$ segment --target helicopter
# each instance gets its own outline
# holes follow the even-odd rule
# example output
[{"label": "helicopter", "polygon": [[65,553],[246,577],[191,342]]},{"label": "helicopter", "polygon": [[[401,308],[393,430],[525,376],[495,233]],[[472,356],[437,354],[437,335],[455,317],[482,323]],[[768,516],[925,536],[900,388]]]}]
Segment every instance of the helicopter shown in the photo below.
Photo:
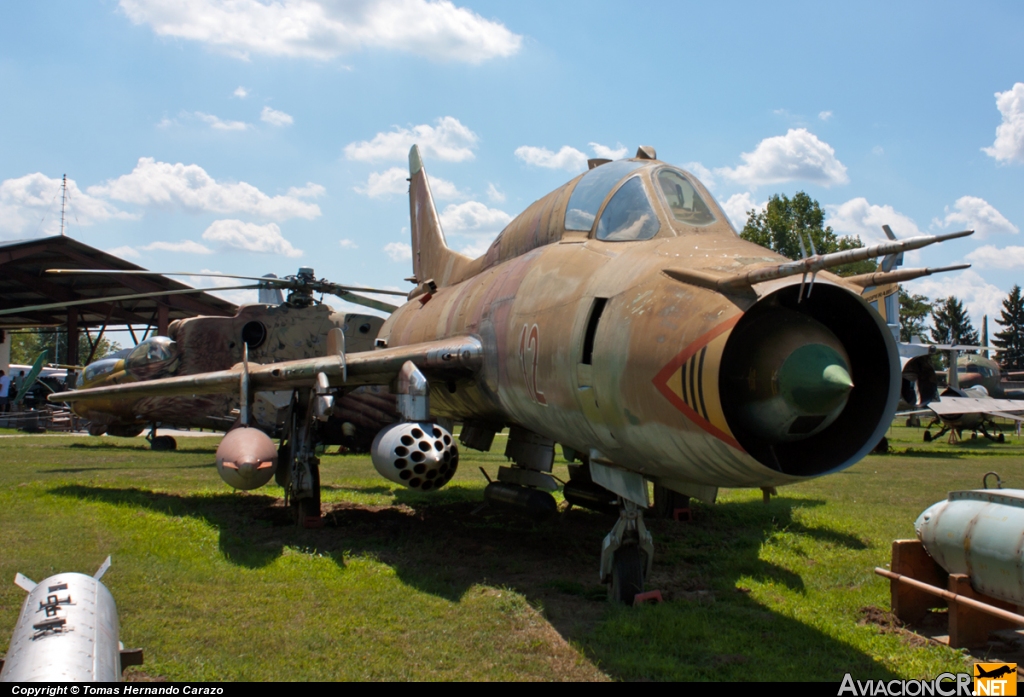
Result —
[{"label": "helicopter", "polygon": [[[370,350],[384,319],[375,315],[336,311],[314,297],[314,292],[335,293],[347,300],[385,311],[394,307],[315,277],[313,268],[302,267],[296,275],[279,279],[270,274],[259,279],[260,303],[241,306],[233,317],[202,316],[176,320],[169,325],[167,336],[154,336],[92,362],[81,370],[76,387],[82,389],[116,385],[229,368],[242,359],[243,353],[254,360],[270,363],[322,355],[328,330],[338,327],[353,350]],[[72,411],[89,422],[89,434],[134,437],[150,428],[148,439],[153,450],[174,450],[177,444],[172,436],[157,434],[157,427],[198,428],[227,431],[238,423],[238,399],[230,395],[199,395],[140,398],[117,396],[94,402],[72,403]],[[398,419],[394,397],[383,388],[364,388],[339,401],[321,436],[324,443],[340,445],[355,451],[367,451],[377,429]],[[254,396],[252,407],[253,425],[271,435],[280,435],[290,403],[290,393],[260,392]],[[49,273],[119,273],[108,270],[54,269]],[[289,291],[286,300],[281,291]]]}]

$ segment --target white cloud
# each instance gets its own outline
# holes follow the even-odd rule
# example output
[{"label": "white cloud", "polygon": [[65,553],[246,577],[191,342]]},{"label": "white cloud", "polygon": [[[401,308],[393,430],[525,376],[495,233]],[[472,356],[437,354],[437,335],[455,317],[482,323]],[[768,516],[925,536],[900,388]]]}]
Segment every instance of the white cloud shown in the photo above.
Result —
[{"label": "white cloud", "polygon": [[[371,198],[379,198],[397,194],[405,195],[408,191],[408,173],[404,168],[394,167],[382,172],[371,173],[365,186],[361,187],[354,187],[355,191]],[[450,200],[465,197],[452,182],[441,178],[428,175],[429,184],[434,198],[438,200]]]},{"label": "white cloud", "polygon": [[528,146],[520,146],[514,152],[515,156],[527,164],[545,168],[566,170],[572,172],[581,172],[587,169],[587,156],[582,152],[569,146],[564,146],[556,153],[542,147]]},{"label": "white cloud", "polygon": [[991,245],[987,245],[978,248],[966,255],[966,259],[980,267],[1024,271],[1024,246],[1009,246],[1001,249]]},{"label": "white cloud", "polygon": [[495,234],[475,239],[474,241],[458,250],[462,254],[474,259],[484,255],[490,247],[497,235]]},{"label": "white cloud", "polygon": [[913,294],[922,294],[933,300],[943,299],[952,295],[961,300],[970,315],[975,328],[980,329],[982,317],[987,314],[991,318],[999,315],[1006,292],[989,283],[981,276],[972,270],[966,270],[957,275],[949,274],[940,274],[909,282],[905,284],[906,289]]},{"label": "white cloud", "polygon": [[316,198],[325,194],[326,190],[323,186],[312,182],[308,182],[304,187],[290,187],[286,195],[296,198]]},{"label": "white cloud", "polygon": [[136,249],[130,246],[127,245],[105,250],[107,253],[120,258],[137,258],[141,256]]},{"label": "white cloud", "polygon": [[1018,82],[1008,91],[995,93],[996,105],[1002,116],[1002,121],[996,130],[996,139],[991,147],[982,148],[983,152],[1001,162],[1024,162],[1024,83]]},{"label": "white cloud", "polygon": [[269,196],[246,182],[228,183],[216,182],[201,166],[158,162],[153,158],[142,157],[131,173],[89,188],[88,192],[94,196],[101,196],[127,203],[156,206],[178,206],[190,212],[245,213],[275,220],[283,220],[296,217],[310,219],[318,217],[321,213],[319,206],[300,200],[314,190],[322,194],[323,188],[313,184],[307,184],[301,195]]},{"label": "white cloud", "polygon": [[156,34],[203,42],[245,59],[250,53],[326,60],[364,48],[379,48],[405,51],[443,61],[459,61],[477,64],[489,58],[513,56],[521,47],[522,37],[510,31],[502,23],[486,19],[468,9],[457,7],[448,0],[377,0],[373,2],[325,2],[313,0],[278,0],[269,4],[252,0],[120,0],[121,8],[133,23],[149,25]]},{"label": "white cloud", "polygon": [[441,225],[446,233],[463,234],[497,232],[501,230],[512,220],[512,216],[502,210],[490,208],[484,204],[476,201],[468,201],[460,204],[452,204],[446,207],[440,215]]},{"label": "white cloud", "polygon": [[494,184],[489,182],[487,192],[488,199],[492,202],[497,203],[503,203],[506,199],[506,195],[498,189]]},{"label": "white cloud", "polygon": [[249,128],[249,124],[241,121],[225,121],[214,115],[197,111],[193,113],[195,117],[204,122],[209,124],[212,128],[217,130],[238,131],[242,131]]},{"label": "white cloud", "polygon": [[395,262],[399,262],[411,260],[412,256],[412,250],[410,244],[398,242],[390,242],[384,246],[383,251]]},{"label": "white cloud", "polygon": [[[20,236],[34,237],[60,233],[61,202],[62,180],[38,172],[0,182],[0,239],[14,239]],[[66,227],[87,226],[113,219],[134,219],[138,216],[121,211],[112,204],[81,191],[74,180],[69,178],[67,182]]]},{"label": "white cloud", "polygon": [[241,99],[245,98],[249,95],[249,91],[243,86],[240,86],[235,89],[233,93],[232,93],[234,97]]},{"label": "white cloud", "polygon": [[884,154],[884,149],[881,145],[876,145],[871,150],[872,154],[876,156],[880,156]]},{"label": "white cloud", "polygon": [[350,239],[344,238],[339,241],[339,246],[343,249],[354,249],[358,248],[358,244],[354,241]]},{"label": "white cloud", "polygon": [[[237,305],[251,304],[258,302],[258,291],[254,289],[246,290],[216,290],[231,286],[243,285],[247,282],[238,279],[204,276],[189,276],[185,282],[196,288],[209,289],[210,294],[224,299]],[[222,271],[205,268],[199,271],[205,274],[214,274],[223,273]]]},{"label": "white cloud", "polygon": [[217,244],[223,249],[230,249],[263,253],[293,257],[298,257],[303,254],[302,250],[295,249],[281,234],[279,226],[274,223],[262,225],[230,219],[214,221],[202,235],[204,240]]},{"label": "white cloud", "polygon": [[595,155],[599,158],[605,158],[613,160],[623,159],[628,152],[628,148],[619,143],[613,148],[594,142],[588,143]]},{"label": "white cloud", "polygon": [[156,128],[165,129],[175,125],[177,125],[177,121],[166,117],[164,117],[156,124]]},{"label": "white cloud", "polygon": [[682,165],[682,169],[692,173],[710,190],[715,187],[716,181],[713,172],[699,162],[689,162]]},{"label": "white cloud", "polygon": [[405,160],[413,144],[417,144],[424,157],[436,158],[445,161],[460,162],[474,158],[473,150],[478,140],[478,136],[454,117],[446,116],[436,120],[436,126],[424,124],[414,126],[410,129],[395,126],[391,132],[380,132],[370,141],[353,142],[345,146],[344,152],[347,159],[370,162],[386,160]]},{"label": "white cloud", "polygon": [[212,254],[213,250],[200,243],[190,240],[185,240],[177,242],[156,241],[141,247],[142,250],[149,251],[163,251],[177,253],[202,254]]},{"label": "white cloud", "polygon": [[260,116],[261,120],[274,126],[280,127],[294,124],[294,120],[292,116],[284,112],[273,109],[266,105],[262,110]]},{"label": "white cloud", "polygon": [[732,222],[734,227],[738,230],[742,230],[748,219],[750,210],[763,211],[767,204],[767,200],[758,204],[750,192],[744,192],[746,193],[734,194],[722,204],[722,207]]},{"label": "white cloud", "polygon": [[895,235],[900,239],[924,234],[913,219],[896,211],[889,205],[880,206],[869,203],[866,198],[858,197],[841,204],[824,205],[827,215],[826,221],[839,235],[856,235],[866,244],[885,241],[888,239],[882,229],[882,225],[887,224],[891,227]]},{"label": "white cloud", "polygon": [[834,149],[804,128],[789,129],[786,135],[767,138],[761,141],[753,152],[740,154],[745,164],[732,168],[720,168],[715,170],[717,174],[742,184],[754,187],[767,184],[777,184],[792,181],[807,181],[828,187],[849,182],[845,166],[836,158]]},{"label": "white cloud", "polygon": [[968,229],[974,229],[976,238],[982,239],[993,233],[1011,233],[1015,234],[1020,231],[996,209],[984,199],[972,196],[963,196],[954,203],[954,210],[951,211],[949,207],[945,207],[946,216],[941,220],[937,218],[932,222],[937,226],[946,227],[954,226]]},{"label": "white cloud", "polygon": [[833,116],[833,112],[829,110],[819,112],[818,117],[821,121],[826,121],[830,120]]}]

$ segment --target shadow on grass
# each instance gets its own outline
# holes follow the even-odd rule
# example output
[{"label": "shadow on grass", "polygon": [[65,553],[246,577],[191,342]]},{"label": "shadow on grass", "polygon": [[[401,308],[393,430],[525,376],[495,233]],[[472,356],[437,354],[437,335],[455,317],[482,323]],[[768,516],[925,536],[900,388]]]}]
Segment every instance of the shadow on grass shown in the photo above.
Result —
[{"label": "shadow on grass", "polygon": [[[400,490],[395,505],[376,507],[339,502],[324,504],[325,528],[318,530],[298,529],[280,498],[254,494],[176,495],[135,488],[121,489],[85,486],[61,486],[50,490],[56,495],[202,519],[218,529],[220,549],[233,564],[254,569],[272,563],[287,546],[317,552],[343,567],[346,554],[371,556],[394,568],[399,578],[410,587],[457,602],[476,584],[516,589],[544,614],[554,628],[615,678],[670,680],[838,680],[846,672],[874,679],[892,679],[894,675],[871,657],[811,627],[766,609],[737,587],[740,578],[753,577],[803,592],[804,584],[800,574],[760,559],[760,549],[783,535],[804,536],[850,550],[865,549],[863,540],[826,527],[808,527],[795,519],[794,512],[804,507],[824,505],[822,501],[776,498],[767,506],[758,500],[696,507],[696,522],[649,521],[657,551],[649,587],[661,589],[667,603],[628,609],[607,604],[597,574],[601,541],[615,519],[575,508],[541,525],[489,511],[474,515],[480,500],[467,500],[479,490],[445,490],[429,496]],[[688,600],[704,589],[716,598],[711,606]]]},{"label": "shadow on grass", "polygon": [[[73,449],[80,449],[92,451],[110,450],[123,451],[138,451],[153,452],[147,443],[125,443],[121,444],[107,441],[101,441],[99,442],[77,442],[69,444],[66,447]],[[174,451],[161,451],[167,454],[176,453],[194,454],[199,453],[207,453],[212,454],[216,452],[216,447],[182,447],[178,446]]]}]

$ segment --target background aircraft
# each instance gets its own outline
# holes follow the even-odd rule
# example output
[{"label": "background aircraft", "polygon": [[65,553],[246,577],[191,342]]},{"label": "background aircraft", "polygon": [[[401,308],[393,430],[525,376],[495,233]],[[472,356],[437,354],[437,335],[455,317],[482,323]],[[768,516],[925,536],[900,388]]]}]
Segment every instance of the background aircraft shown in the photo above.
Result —
[{"label": "background aircraft", "polygon": [[[287,493],[300,517],[319,516],[319,473],[314,451],[323,418],[335,398],[360,385],[394,385],[404,422],[382,428],[372,447],[373,462],[383,477],[424,492],[444,486],[458,466],[458,451],[449,431],[430,417],[462,421],[461,444],[486,451],[500,428],[511,426],[505,453],[512,460],[484,490],[487,501],[537,512],[554,509],[552,466],[556,441],[581,462],[570,482],[578,491],[603,492],[618,499],[619,519],[602,544],[600,574],[614,600],[633,602],[653,559],[653,542],[643,523],[650,481],[663,496],[686,495],[713,501],[719,487],[774,487],[837,471],[858,462],[880,440],[894,415],[900,391],[900,367],[893,333],[860,296],[868,282],[852,283],[827,272],[831,267],[923,247],[972,232],[914,238],[792,261],[739,238],[711,194],[693,175],[657,160],[653,148],[641,147],[632,160],[592,160],[590,170],[536,201],[508,225],[483,256],[473,260],[447,247],[418,149],[410,150],[410,209],[415,290],[381,327],[374,351],[346,352],[339,329],[331,330],[325,356],[266,365],[243,362],[228,370],[56,394],[52,399],[84,402],[117,397],[239,392],[243,425],[253,390],[293,391],[288,451],[279,454]],[[256,435],[241,471],[253,473],[274,467]],[[874,286],[906,277],[908,271],[873,274]],[[226,438],[244,439],[251,429],[235,429]]]},{"label": "background aircraft", "polygon": [[[78,378],[78,388],[100,387],[226,369],[242,360],[245,351],[251,359],[267,364],[323,354],[329,330],[338,327],[344,334],[346,345],[355,351],[370,350],[384,319],[374,315],[339,312],[313,298],[313,291],[337,293],[351,301],[385,310],[394,307],[359,295],[329,282],[316,280],[312,269],[302,268],[296,276],[279,279],[272,277],[261,278],[260,303],[242,306],[234,317],[195,317],[171,322],[167,336],[156,336],[88,364]],[[204,428],[226,431],[240,420],[238,395],[196,395],[140,397],[114,395],[104,400],[72,403],[73,412],[90,422],[90,434],[134,437],[151,427],[150,444],[157,450],[175,449],[173,437],[156,435],[157,427]],[[325,427],[322,442],[366,451],[378,429],[397,420],[394,397],[386,390],[367,387],[337,401]],[[271,435],[280,435],[291,403],[291,393],[261,392],[255,394],[251,407],[252,425]],[[93,271],[52,269],[52,273],[93,273]],[[280,291],[290,291],[286,301]],[[106,269],[94,273],[116,273]]]}]

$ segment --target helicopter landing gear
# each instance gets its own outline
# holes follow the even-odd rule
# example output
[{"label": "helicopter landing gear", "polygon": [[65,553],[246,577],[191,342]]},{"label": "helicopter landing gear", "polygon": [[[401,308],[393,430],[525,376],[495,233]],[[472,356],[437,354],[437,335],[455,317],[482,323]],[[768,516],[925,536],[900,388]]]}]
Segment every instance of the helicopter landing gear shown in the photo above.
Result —
[{"label": "helicopter landing gear", "polygon": [[622,498],[619,519],[613,529],[605,538],[602,544],[601,563],[601,580],[608,585],[609,600],[632,606],[636,595],[643,592],[645,580],[649,573],[653,559],[653,542],[652,537],[643,522],[643,513],[634,502]]},{"label": "helicopter landing gear", "polygon": [[176,440],[170,436],[156,436],[157,429],[156,424],[152,424],[149,435],[145,439],[150,443],[151,450],[160,452],[165,451],[172,451],[176,450]]}]

